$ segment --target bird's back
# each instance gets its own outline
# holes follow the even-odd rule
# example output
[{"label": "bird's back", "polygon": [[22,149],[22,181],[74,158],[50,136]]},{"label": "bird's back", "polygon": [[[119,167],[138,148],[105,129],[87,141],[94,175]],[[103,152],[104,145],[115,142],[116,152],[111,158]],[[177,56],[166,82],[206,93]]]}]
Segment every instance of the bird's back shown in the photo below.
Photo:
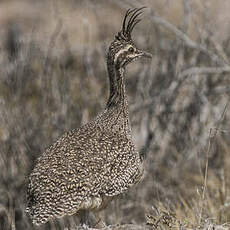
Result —
[{"label": "bird's back", "polygon": [[[45,222],[52,217],[60,217],[68,214],[70,215],[75,213],[81,209],[100,209],[107,197],[113,197],[125,191],[131,186],[138,182],[143,174],[143,170],[139,155],[135,150],[130,136],[122,132],[118,132],[109,125],[111,121],[106,125],[106,118],[109,113],[105,113],[93,121],[75,130],[68,132],[46,150],[37,161],[35,167],[30,176],[27,196],[28,198],[28,211],[32,219],[35,224],[40,224]],[[103,115],[105,119],[102,119]]]}]

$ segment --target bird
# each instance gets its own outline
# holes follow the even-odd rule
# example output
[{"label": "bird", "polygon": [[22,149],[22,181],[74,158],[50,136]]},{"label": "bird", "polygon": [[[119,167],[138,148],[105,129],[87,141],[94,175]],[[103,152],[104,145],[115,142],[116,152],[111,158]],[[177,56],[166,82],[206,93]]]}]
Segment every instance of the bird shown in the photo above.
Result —
[{"label": "bird", "polygon": [[109,96],[104,110],[91,121],[88,123],[65,133],[55,142],[48,147],[37,159],[33,168],[28,178],[27,195],[27,204],[26,211],[31,219],[33,224],[40,225],[67,215],[72,215],[77,214],[83,211],[97,212],[105,208],[110,201],[114,198],[125,192],[139,182],[143,176],[144,172],[144,164],[142,158],[136,149],[132,139],[128,103],[125,87],[125,69],[128,64],[142,57],[148,58],[152,58],[151,54],[137,48],[131,36],[134,27],[141,21],[140,17],[145,7],[141,7],[127,10],[123,22],[122,27],[115,37],[108,50],[107,57],[107,66],[109,81]]}]

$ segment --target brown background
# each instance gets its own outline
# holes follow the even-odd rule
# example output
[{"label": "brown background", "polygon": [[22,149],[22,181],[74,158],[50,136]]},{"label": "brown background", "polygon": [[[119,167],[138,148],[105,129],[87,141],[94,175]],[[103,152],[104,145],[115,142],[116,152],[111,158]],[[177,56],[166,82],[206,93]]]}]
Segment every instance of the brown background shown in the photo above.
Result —
[{"label": "brown background", "polygon": [[[151,221],[155,223],[154,218],[160,218],[159,227],[166,227],[161,218],[165,213],[172,218],[171,223],[189,228],[213,226],[224,229],[224,223],[230,221],[229,193],[230,139],[229,117],[230,75],[229,59],[230,1],[226,0],[187,0],[117,1],[113,0],[61,1],[0,1],[0,188],[0,225],[5,229],[34,229],[24,212],[26,181],[36,159],[40,153],[64,132],[87,122],[103,110],[108,94],[108,86],[106,64],[106,51],[115,34],[119,31],[125,10],[132,7],[147,6],[143,20],[135,29],[133,37],[138,47],[152,53],[153,58],[151,63],[141,60],[129,66],[126,72],[126,80],[130,106],[130,114],[133,131],[133,137],[139,151],[146,155],[146,174],[144,180],[137,186],[112,203],[104,212],[104,217],[107,224],[135,223],[143,225],[146,221],[145,215],[150,213]],[[62,229],[66,226],[74,227],[78,222],[77,216],[58,220],[54,225],[46,224],[39,229]],[[207,187],[204,181],[205,167],[208,162]],[[160,21],[155,20],[159,15]]]}]

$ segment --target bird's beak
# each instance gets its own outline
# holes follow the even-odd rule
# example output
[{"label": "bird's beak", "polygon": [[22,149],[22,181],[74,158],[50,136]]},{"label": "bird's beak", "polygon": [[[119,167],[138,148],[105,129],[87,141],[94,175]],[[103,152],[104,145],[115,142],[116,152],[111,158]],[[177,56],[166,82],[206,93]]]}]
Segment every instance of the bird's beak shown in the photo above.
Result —
[{"label": "bird's beak", "polygon": [[152,58],[152,54],[149,53],[141,50],[137,50],[137,53],[139,57]]},{"label": "bird's beak", "polygon": [[151,54],[147,52],[141,51],[141,56],[142,56],[146,58],[152,58],[152,54]]}]

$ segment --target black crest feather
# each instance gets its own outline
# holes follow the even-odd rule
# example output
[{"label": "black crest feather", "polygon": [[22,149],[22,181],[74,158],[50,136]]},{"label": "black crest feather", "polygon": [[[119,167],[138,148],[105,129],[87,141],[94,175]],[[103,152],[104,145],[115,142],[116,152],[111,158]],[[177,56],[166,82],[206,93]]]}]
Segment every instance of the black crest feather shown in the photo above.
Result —
[{"label": "black crest feather", "polygon": [[118,34],[116,37],[118,40],[122,39],[127,40],[131,40],[131,35],[132,31],[136,24],[140,22],[142,20],[138,18],[142,13],[142,10],[147,7],[142,7],[140,8],[128,9],[125,15],[123,22],[122,29]]}]

